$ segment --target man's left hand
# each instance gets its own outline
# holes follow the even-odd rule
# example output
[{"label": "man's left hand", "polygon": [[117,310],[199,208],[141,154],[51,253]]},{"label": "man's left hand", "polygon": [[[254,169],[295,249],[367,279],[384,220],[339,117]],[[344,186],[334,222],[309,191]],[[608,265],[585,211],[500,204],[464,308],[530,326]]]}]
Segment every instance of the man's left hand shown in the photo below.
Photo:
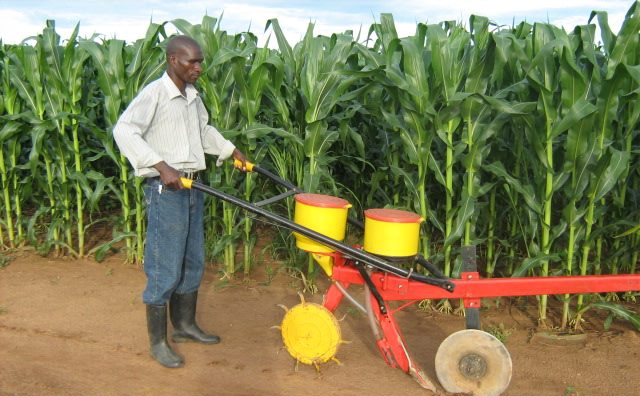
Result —
[{"label": "man's left hand", "polygon": [[240,169],[244,172],[248,171],[247,170],[246,167],[247,159],[243,153],[237,149],[234,149],[232,155],[234,159],[239,161],[243,164],[242,165]]}]

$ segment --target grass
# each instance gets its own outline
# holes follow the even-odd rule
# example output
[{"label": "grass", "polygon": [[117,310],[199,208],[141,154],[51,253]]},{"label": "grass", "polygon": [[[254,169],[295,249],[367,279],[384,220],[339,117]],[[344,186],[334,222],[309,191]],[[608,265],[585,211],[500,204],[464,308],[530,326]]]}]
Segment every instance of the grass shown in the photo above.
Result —
[{"label": "grass", "polygon": [[269,286],[279,271],[273,268],[270,264],[266,264],[265,269],[265,273],[266,279],[258,284],[265,286]]},{"label": "grass", "polygon": [[579,396],[579,393],[574,386],[568,386],[565,390],[563,396]]},{"label": "grass", "polygon": [[0,269],[7,267],[9,265],[13,258],[7,256],[3,254],[0,254]]},{"label": "grass", "polygon": [[505,344],[508,338],[511,334],[512,333],[512,329],[507,329],[502,322],[497,326],[491,326],[486,330],[487,332],[495,337],[504,344]]},{"label": "grass", "polygon": [[418,310],[424,312],[433,310],[433,304],[431,299],[426,299],[422,300],[417,304]]}]

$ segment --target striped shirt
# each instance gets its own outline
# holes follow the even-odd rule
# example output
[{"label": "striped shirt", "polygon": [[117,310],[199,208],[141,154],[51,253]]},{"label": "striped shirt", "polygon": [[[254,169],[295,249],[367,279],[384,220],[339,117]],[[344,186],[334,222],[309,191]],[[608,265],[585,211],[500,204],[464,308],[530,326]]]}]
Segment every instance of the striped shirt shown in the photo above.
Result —
[{"label": "striped shirt", "polygon": [[163,76],[146,86],[134,99],[120,117],[113,131],[114,138],[120,150],[130,162],[137,176],[154,177],[160,175],[153,166],[162,161],[180,171],[197,171],[206,169],[204,153],[218,155],[217,166],[232,155],[235,146],[221,135],[217,129],[208,124],[208,113],[196,89],[190,83],[185,87],[186,97],[182,95],[166,72]]}]

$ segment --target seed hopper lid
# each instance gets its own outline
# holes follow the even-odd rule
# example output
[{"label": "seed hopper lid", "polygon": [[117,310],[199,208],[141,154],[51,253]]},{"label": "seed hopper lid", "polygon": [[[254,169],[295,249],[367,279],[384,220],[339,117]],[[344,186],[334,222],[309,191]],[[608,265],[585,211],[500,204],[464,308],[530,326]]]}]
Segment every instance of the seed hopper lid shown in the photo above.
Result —
[{"label": "seed hopper lid", "polygon": [[416,213],[395,209],[368,209],[364,211],[366,219],[367,218],[384,222],[401,223],[421,223],[424,219]]},{"label": "seed hopper lid", "polygon": [[303,193],[295,195],[295,201],[311,206],[325,208],[347,208],[352,207],[350,203],[344,199],[328,195],[309,193]]}]

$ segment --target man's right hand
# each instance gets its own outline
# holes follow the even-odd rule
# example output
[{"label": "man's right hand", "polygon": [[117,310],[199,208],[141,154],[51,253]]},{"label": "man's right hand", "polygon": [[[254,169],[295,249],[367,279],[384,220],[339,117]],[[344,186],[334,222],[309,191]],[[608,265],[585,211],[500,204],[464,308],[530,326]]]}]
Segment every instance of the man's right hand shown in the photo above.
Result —
[{"label": "man's right hand", "polygon": [[163,161],[160,162],[153,166],[160,174],[160,178],[163,184],[166,188],[173,189],[180,189],[184,188],[182,185],[180,178],[181,175],[180,172],[170,166]]}]

